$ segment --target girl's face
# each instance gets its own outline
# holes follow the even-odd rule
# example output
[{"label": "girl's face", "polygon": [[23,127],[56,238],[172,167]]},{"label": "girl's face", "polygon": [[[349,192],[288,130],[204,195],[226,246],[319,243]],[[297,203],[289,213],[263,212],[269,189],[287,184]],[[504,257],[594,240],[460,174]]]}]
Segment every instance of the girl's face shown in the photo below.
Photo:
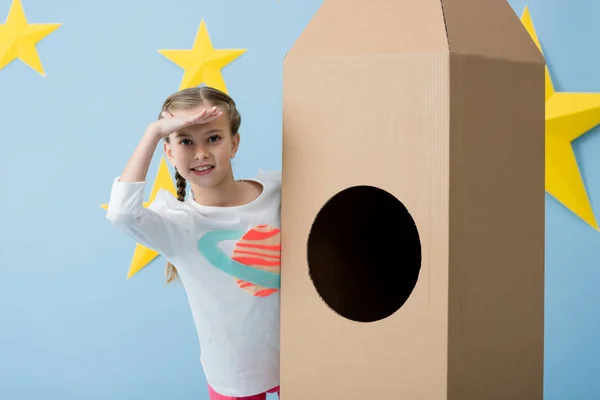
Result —
[{"label": "girl's face", "polygon": [[[230,161],[237,151],[239,143],[239,134],[232,135],[230,128],[230,122],[226,110],[222,110],[223,114],[218,118],[208,123],[186,127],[170,135],[169,142],[164,144],[165,153],[172,164],[183,178],[191,184],[201,188],[216,187],[227,178],[232,177]],[[182,111],[172,111],[173,116],[192,114],[197,112],[204,108],[212,108],[211,104],[204,104],[194,109]]]}]

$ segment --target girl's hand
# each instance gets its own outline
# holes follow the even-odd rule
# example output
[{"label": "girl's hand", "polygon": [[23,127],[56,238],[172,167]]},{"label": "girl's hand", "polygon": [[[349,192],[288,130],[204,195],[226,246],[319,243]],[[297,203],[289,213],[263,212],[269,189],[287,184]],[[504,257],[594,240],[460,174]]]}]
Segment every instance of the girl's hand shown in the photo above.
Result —
[{"label": "girl's hand", "polygon": [[153,129],[160,137],[164,139],[174,132],[188,126],[207,123],[216,119],[224,113],[216,107],[213,107],[209,109],[204,108],[198,112],[192,114],[180,116],[174,116],[170,113],[166,111],[162,111],[162,119],[156,121],[151,124]]}]

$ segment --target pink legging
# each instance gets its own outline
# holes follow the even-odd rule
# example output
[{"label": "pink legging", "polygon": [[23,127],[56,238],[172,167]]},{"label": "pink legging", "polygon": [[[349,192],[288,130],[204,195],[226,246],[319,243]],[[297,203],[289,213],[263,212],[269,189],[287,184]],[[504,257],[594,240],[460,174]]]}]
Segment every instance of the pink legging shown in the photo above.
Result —
[{"label": "pink legging", "polygon": [[216,392],[208,385],[209,397],[210,400],[266,400],[267,393],[277,393],[279,398],[280,388],[278,386],[263,393],[255,395],[244,397],[236,397],[224,396]]}]

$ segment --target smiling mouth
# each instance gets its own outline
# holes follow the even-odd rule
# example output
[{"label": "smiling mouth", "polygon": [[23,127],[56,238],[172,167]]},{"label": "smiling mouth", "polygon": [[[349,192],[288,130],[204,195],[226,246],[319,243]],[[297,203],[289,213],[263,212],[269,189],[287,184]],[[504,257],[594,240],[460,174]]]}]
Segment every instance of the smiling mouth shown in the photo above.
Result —
[{"label": "smiling mouth", "polygon": [[207,174],[213,170],[215,166],[209,165],[205,166],[203,166],[191,169],[192,173],[193,173],[196,175],[202,175]]}]

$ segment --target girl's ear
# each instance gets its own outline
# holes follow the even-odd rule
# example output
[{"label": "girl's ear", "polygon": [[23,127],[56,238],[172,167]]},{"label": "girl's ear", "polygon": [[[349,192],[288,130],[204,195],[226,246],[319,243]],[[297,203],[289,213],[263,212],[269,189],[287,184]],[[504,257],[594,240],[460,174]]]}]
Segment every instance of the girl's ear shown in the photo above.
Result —
[{"label": "girl's ear", "polygon": [[172,150],[170,144],[165,141],[163,145],[164,152],[167,158],[173,167],[175,166],[174,161],[175,161],[172,154]]},{"label": "girl's ear", "polygon": [[234,158],[237,151],[239,147],[240,140],[240,136],[239,133],[236,133],[236,134],[232,136],[232,148],[230,158]]}]

